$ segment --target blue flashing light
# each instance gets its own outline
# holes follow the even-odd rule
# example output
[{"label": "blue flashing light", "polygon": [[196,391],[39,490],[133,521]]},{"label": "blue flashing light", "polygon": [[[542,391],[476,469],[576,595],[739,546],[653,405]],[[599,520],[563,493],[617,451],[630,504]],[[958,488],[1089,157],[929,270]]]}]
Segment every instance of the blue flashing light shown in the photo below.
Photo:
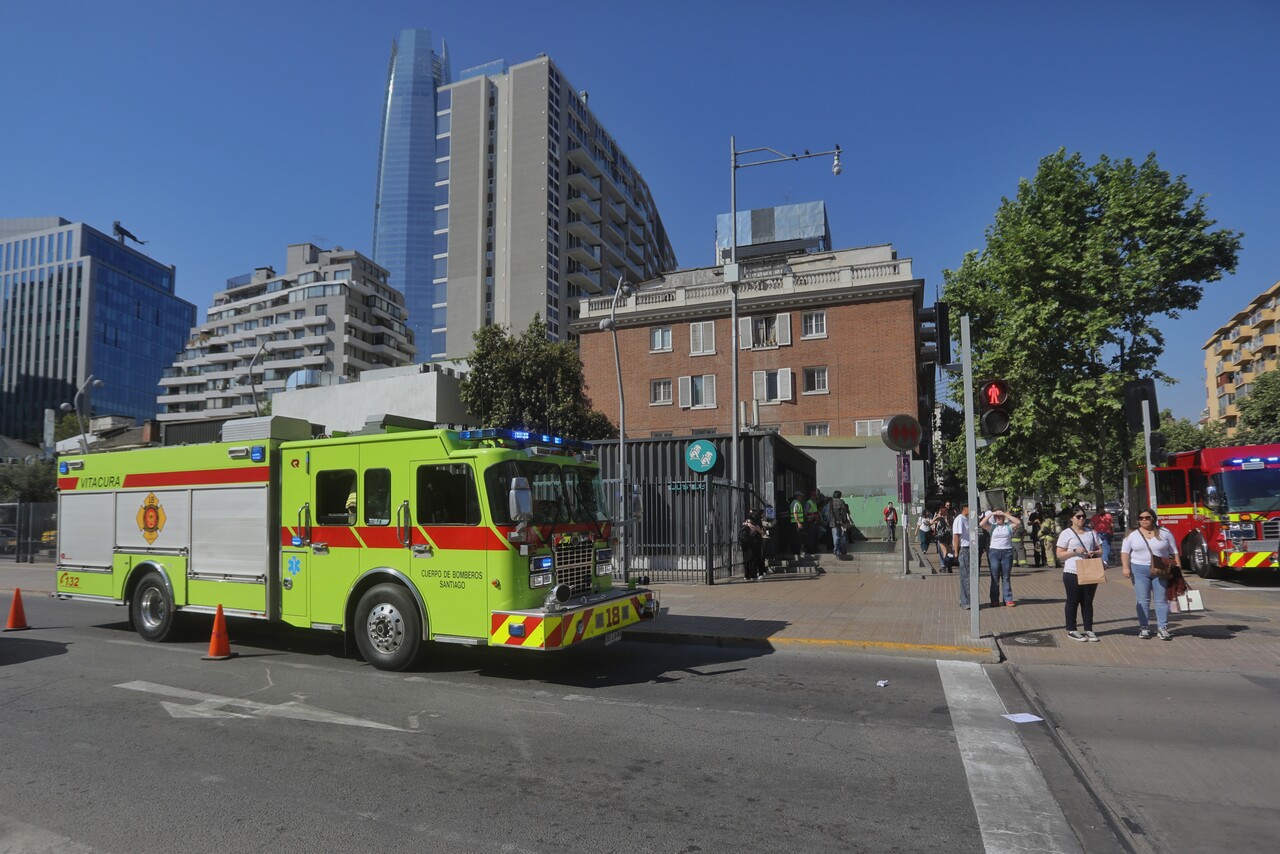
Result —
[{"label": "blue flashing light", "polygon": [[554,565],[554,560],[553,556],[544,556],[540,557],[536,557],[531,560],[531,571],[544,571],[553,569]]},{"label": "blue flashing light", "polygon": [[1237,465],[1241,464],[1245,461],[1242,459],[1236,458],[1238,459],[1234,459],[1230,460],[1231,463]]},{"label": "blue flashing light", "polygon": [[1273,456],[1271,457],[1266,458],[1268,462],[1275,462],[1280,461],[1280,457]]},{"label": "blue flashing light", "polygon": [[265,446],[251,446],[251,461],[259,463],[264,462],[266,458]]},{"label": "blue flashing light", "polygon": [[485,428],[461,431],[458,435],[463,441],[496,440],[507,440],[537,445],[567,448],[577,450],[588,451],[593,449],[592,445],[588,442],[544,434],[537,434],[524,430],[516,430],[500,428]]},{"label": "blue flashing light", "polygon": [[59,461],[59,474],[65,475],[69,473],[69,467],[66,461]]}]

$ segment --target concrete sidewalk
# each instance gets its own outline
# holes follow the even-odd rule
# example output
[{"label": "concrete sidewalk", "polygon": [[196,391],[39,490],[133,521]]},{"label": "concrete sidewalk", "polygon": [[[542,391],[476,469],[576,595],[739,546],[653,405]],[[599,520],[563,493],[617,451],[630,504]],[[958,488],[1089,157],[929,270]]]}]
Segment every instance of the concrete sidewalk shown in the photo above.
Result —
[{"label": "concrete sidewalk", "polygon": [[[787,647],[801,646],[947,659],[1144,667],[1221,671],[1272,671],[1280,669],[1280,592],[1221,586],[1190,576],[1189,582],[1204,594],[1206,612],[1171,615],[1172,642],[1138,639],[1133,588],[1114,567],[1095,597],[1095,627],[1100,643],[1080,643],[1069,640],[1063,628],[1065,596],[1059,569],[1015,569],[1013,583],[1017,607],[980,608],[981,638],[970,636],[970,612],[958,607],[958,574],[920,574],[913,561],[910,577],[857,571],[856,562],[837,564],[824,555],[825,572],[776,573],[758,582],[735,580],[709,586],[701,584],[659,583],[652,585],[661,598],[662,618],[626,630],[631,640]],[[20,586],[25,596],[48,594],[54,587],[53,564],[47,561],[34,564],[0,563],[0,606],[7,612],[9,591]],[[982,575],[979,601],[985,602],[988,576]]]}]

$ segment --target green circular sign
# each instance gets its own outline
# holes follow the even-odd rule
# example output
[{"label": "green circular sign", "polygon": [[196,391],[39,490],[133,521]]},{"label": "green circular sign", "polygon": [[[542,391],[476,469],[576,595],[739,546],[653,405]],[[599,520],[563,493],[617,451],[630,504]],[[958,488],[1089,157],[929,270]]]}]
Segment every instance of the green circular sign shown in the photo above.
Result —
[{"label": "green circular sign", "polygon": [[718,459],[718,452],[713,443],[707,440],[699,440],[689,443],[686,452],[686,461],[689,468],[692,472],[703,473],[710,471],[715,465]]}]

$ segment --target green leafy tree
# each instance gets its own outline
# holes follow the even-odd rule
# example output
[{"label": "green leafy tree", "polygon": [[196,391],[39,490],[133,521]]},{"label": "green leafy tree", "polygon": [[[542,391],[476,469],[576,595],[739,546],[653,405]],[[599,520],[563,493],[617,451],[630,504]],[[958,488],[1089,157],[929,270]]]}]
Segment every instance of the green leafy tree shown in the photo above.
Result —
[{"label": "green leafy tree", "polygon": [[527,329],[517,337],[502,325],[487,325],[474,332],[475,350],[468,358],[470,369],[460,384],[461,399],[473,416],[487,427],[515,427],[581,439],[607,438],[617,432],[607,416],[592,409],[584,391],[583,365],[573,344],[548,341],[545,323],[536,315]]},{"label": "green leafy tree", "polygon": [[0,465],[0,502],[48,502],[56,500],[56,464],[51,460],[37,460],[30,463],[20,463],[8,465]]},{"label": "green leafy tree", "polygon": [[1252,389],[1248,395],[1237,401],[1239,416],[1236,433],[1232,438],[1232,444],[1264,444],[1280,442],[1280,370],[1273,370],[1259,376],[1253,383]]},{"label": "green leafy tree", "polygon": [[[978,453],[979,481],[985,485],[1007,487],[1024,494],[1077,495],[1082,477],[1099,503],[1123,478],[1128,439],[1121,409],[1122,387],[1127,380],[1147,376],[1173,382],[1155,367],[1165,341],[1155,322],[1160,315],[1176,318],[1199,305],[1203,284],[1235,269],[1241,234],[1213,228],[1202,197],[1194,198],[1183,177],[1174,177],[1160,168],[1153,153],[1140,164],[1103,157],[1091,167],[1078,155],[1061,150],[1041,160],[1034,179],[1021,179],[1015,199],[1003,199],[988,230],[985,250],[969,252],[958,269],[945,271],[946,296],[953,310],[951,329],[959,329],[959,316],[970,315],[975,377],[1008,379],[1015,397],[1011,432]],[[960,382],[952,380],[951,398],[962,399]]]},{"label": "green leafy tree", "polygon": [[54,436],[55,442],[78,436],[80,432],[79,422],[74,412],[67,412],[55,422]]},{"label": "green leafy tree", "polygon": [[[1164,410],[1161,414],[1160,432],[1167,438],[1167,452],[1173,453],[1206,448],[1223,447],[1229,444],[1226,434],[1225,426],[1219,422],[1210,422],[1202,427],[1185,418],[1175,419],[1170,410]],[[1135,452],[1134,463],[1141,464],[1144,454],[1140,441],[1134,443]]]}]

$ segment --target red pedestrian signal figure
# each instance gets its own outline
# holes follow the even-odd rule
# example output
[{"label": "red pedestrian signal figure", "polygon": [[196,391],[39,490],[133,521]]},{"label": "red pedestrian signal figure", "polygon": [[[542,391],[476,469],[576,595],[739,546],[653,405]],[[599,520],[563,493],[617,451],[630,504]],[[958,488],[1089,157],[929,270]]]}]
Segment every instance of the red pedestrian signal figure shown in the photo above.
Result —
[{"label": "red pedestrian signal figure", "polygon": [[1010,405],[1010,390],[1008,382],[1003,380],[990,380],[982,383],[980,387],[980,401],[983,412],[980,417],[981,432],[986,436],[992,438],[1006,434],[1011,426]]}]

